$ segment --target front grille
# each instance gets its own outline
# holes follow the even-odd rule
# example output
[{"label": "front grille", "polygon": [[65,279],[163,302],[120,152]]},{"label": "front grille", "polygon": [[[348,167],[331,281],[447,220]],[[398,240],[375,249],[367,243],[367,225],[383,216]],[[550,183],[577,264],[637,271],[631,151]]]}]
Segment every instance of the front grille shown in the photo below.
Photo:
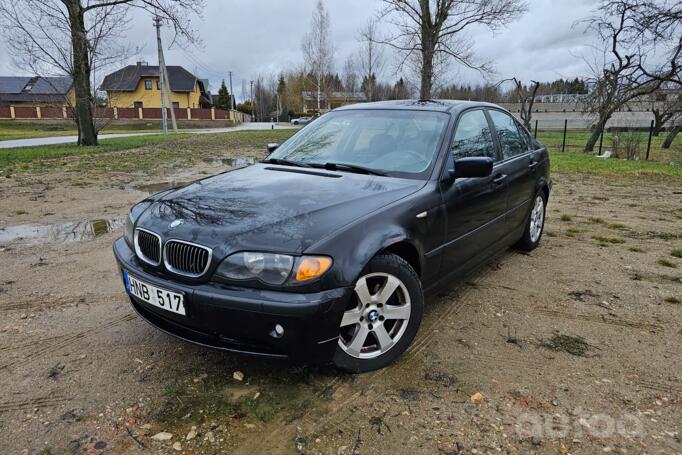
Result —
[{"label": "front grille", "polygon": [[198,277],[204,274],[209,266],[212,253],[211,249],[191,243],[177,240],[171,240],[166,243],[164,253],[164,262],[167,269],[175,273],[191,277]]},{"label": "front grille", "polygon": [[144,261],[152,265],[158,266],[161,261],[161,240],[159,236],[149,231],[143,230],[138,228],[135,232],[135,247],[137,256]]}]

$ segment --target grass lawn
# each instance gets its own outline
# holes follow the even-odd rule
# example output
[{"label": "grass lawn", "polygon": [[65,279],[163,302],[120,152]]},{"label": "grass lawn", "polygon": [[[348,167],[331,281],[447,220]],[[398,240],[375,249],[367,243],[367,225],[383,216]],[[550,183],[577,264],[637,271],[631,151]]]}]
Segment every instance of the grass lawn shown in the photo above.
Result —
[{"label": "grass lawn", "polygon": [[30,170],[33,164],[46,164],[58,158],[80,155],[90,155],[116,151],[136,149],[145,146],[151,146],[169,142],[173,142],[190,135],[188,134],[179,134],[177,135],[151,135],[106,139],[100,140],[98,146],[88,147],[79,147],[74,144],[60,144],[41,146],[24,147],[0,149],[0,169],[15,168],[22,170]]},{"label": "grass lawn", "polygon": [[[667,135],[664,131],[657,136],[653,136],[650,152],[650,161],[654,161],[668,163],[673,162],[682,163],[682,135],[678,135],[671,145],[670,149],[664,150],[661,146]],[[588,131],[567,131],[566,144],[565,152],[582,152],[583,149],[591,133]],[[537,139],[544,144],[552,151],[561,151],[563,139],[563,131],[544,131],[540,130],[537,135]],[[639,149],[641,158],[645,158],[648,139],[648,132],[638,132],[640,141]],[[608,132],[604,134],[602,150],[612,150],[612,144],[613,136],[620,133]],[[598,154],[598,143],[596,143],[594,152]]]},{"label": "grass lawn", "polygon": [[97,147],[80,147],[70,144],[0,149],[0,172],[7,174],[18,172],[48,172],[53,169],[86,172],[108,171],[113,172],[151,172],[171,168],[180,169],[203,160],[227,157],[248,157],[261,158],[266,155],[266,144],[273,142],[282,142],[295,133],[298,129],[278,129],[280,130],[240,131],[212,134],[204,134],[150,135],[100,140]]},{"label": "grass lawn", "polygon": [[605,159],[597,158],[588,154],[571,152],[556,152],[550,151],[551,172],[562,173],[581,173],[603,175],[607,176],[611,175],[632,176],[658,176],[682,178],[682,168],[679,164],[675,166],[667,164],[649,161],[632,161],[617,159]]},{"label": "grass lawn", "polygon": [[[74,135],[78,134],[76,127],[72,122],[49,123],[26,122],[7,120],[0,120],[0,141],[22,139]],[[159,122],[150,121],[137,124],[109,125],[101,131],[101,134],[127,133],[136,132],[160,132],[161,127]]]}]

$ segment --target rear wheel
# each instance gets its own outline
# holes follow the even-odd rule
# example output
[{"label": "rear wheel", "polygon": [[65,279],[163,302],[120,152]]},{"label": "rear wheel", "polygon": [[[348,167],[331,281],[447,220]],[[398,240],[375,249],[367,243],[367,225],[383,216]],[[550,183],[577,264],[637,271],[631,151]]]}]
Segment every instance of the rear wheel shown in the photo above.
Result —
[{"label": "rear wheel", "polygon": [[535,249],[539,244],[544,228],[546,204],[546,197],[544,192],[540,189],[536,194],[533,200],[533,206],[526,223],[526,227],[523,236],[518,243],[517,246],[521,249],[528,251]]},{"label": "rear wheel", "polygon": [[344,370],[354,372],[366,372],[384,367],[401,355],[408,347],[417,333],[423,315],[423,295],[419,278],[410,265],[399,256],[391,254],[377,256],[370,262],[356,283],[352,300],[342,318],[340,325],[340,335],[334,359],[336,366]]}]

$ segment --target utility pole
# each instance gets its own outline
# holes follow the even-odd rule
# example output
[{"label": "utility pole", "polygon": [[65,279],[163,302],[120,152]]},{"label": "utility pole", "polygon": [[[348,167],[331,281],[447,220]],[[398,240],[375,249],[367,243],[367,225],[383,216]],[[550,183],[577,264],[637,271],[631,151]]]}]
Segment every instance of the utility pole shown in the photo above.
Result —
[{"label": "utility pole", "polygon": [[162,70],[162,64],[163,60],[162,53],[162,45],[160,31],[161,23],[161,19],[156,15],[154,19],[154,24],[156,28],[157,42],[158,57],[161,99],[162,123],[163,134],[166,135],[168,134],[167,125],[167,119],[165,105],[165,99],[164,95],[165,89],[164,77],[164,73]]},{"label": "utility pole", "polygon": [[170,88],[170,81],[164,59],[163,68],[164,76],[164,80],[166,84],[166,92],[168,99],[168,103],[170,107],[171,118],[173,130],[176,134],[178,131],[176,120],[173,103],[172,92]]},{"label": "utility pole", "polygon": [[235,100],[232,83],[232,71],[229,71],[229,81],[230,87],[231,105],[231,109],[234,110],[235,108]]},{"label": "utility pole", "polygon": [[252,107],[252,121],[255,121],[255,105],[253,91],[253,80],[251,80],[250,83],[250,99]]},{"label": "utility pole", "polygon": [[161,86],[161,98],[162,118],[163,130],[164,134],[167,134],[167,115],[165,105],[165,96],[167,98],[170,109],[173,130],[176,134],[178,131],[175,115],[173,107],[173,103],[169,80],[164,58],[160,30],[162,22],[161,17],[155,16],[154,23],[156,28],[159,66],[159,74]]}]

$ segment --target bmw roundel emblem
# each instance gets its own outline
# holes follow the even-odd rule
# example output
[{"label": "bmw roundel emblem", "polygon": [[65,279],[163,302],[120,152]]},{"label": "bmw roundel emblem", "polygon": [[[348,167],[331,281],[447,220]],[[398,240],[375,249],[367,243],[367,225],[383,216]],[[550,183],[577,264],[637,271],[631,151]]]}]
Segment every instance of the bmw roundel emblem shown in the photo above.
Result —
[{"label": "bmw roundel emblem", "polygon": [[172,229],[177,227],[184,223],[184,220],[182,219],[177,219],[175,220],[169,224],[169,228]]}]

